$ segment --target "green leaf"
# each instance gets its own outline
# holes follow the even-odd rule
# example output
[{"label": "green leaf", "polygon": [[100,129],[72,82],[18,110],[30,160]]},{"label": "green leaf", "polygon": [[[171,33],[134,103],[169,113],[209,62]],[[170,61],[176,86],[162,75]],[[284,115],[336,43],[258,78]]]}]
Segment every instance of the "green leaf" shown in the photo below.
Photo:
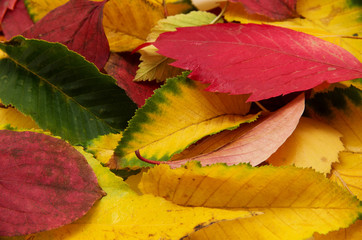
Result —
[{"label": "green leaf", "polygon": [[117,132],[126,127],[128,121],[132,116],[137,106],[128,97],[124,91],[115,84],[115,80],[111,77],[100,73],[94,64],[88,62],[81,56],[67,49],[64,45],[57,43],[51,43],[40,40],[28,40],[19,36],[6,43],[0,43],[0,49],[7,53],[8,57],[0,60],[0,70],[1,74],[0,81],[0,100],[6,105],[10,104],[26,115],[30,115],[41,128],[50,130],[55,135],[60,136],[73,144],[81,144],[100,135]]},{"label": "green leaf", "polygon": [[136,114],[131,120],[128,127],[125,131],[112,159],[109,163],[110,168],[116,168],[142,166],[151,166],[139,160],[135,154],[135,150],[140,150],[141,155],[146,158],[154,160],[163,161],[169,160],[172,155],[180,152],[193,143],[208,135],[214,134],[227,129],[230,130],[237,128],[240,124],[255,121],[259,114],[252,114],[246,115],[249,111],[250,107],[250,103],[246,103],[247,95],[230,95],[222,93],[215,93],[204,91],[206,85],[191,80],[187,78],[187,71],[183,75],[167,80],[166,84],[156,90],[154,95],[148,99],[143,107],[137,110]]}]

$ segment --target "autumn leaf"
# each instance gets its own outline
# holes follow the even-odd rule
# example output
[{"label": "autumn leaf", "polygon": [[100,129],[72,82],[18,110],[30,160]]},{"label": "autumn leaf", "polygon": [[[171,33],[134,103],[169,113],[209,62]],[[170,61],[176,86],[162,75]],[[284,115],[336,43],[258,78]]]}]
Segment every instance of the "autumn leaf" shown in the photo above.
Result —
[{"label": "autumn leaf", "polygon": [[334,231],[329,233],[325,235],[317,234],[314,235],[314,239],[312,240],[354,240],[354,239],[358,240],[362,234],[362,220],[359,220],[357,221],[349,227],[344,229],[340,229],[339,231]]},{"label": "autumn leaf", "polygon": [[0,167],[1,171],[0,182],[2,196],[0,200],[0,236],[7,236],[22,235],[56,228],[70,223],[83,216],[104,193],[98,185],[96,177],[84,157],[69,144],[59,139],[38,133],[28,132],[15,132],[7,130],[0,130]]},{"label": "autumn leaf", "polygon": [[331,182],[322,175],[310,169],[303,169],[292,166],[278,167],[269,166],[253,167],[247,165],[227,166],[219,164],[201,168],[196,162],[192,162],[183,167],[171,170],[165,163],[150,169],[143,177],[139,186],[142,192],[161,196],[173,202],[183,206],[196,206],[224,208],[239,208],[263,212],[265,213],[251,218],[220,222],[190,235],[190,239],[207,239],[207,237],[217,239],[306,239],[316,232],[324,234],[328,232],[349,226],[357,219],[362,210],[359,201],[344,189]]},{"label": "autumn leaf", "polygon": [[[192,71],[189,78],[210,84],[207,91],[222,92],[236,94],[252,94],[247,101],[257,101],[293,92],[307,90],[326,82],[330,83],[362,77],[362,64],[352,55],[344,49],[315,37],[288,29],[266,25],[249,24],[243,25],[231,23],[219,24],[195,27],[180,28],[175,32],[162,33],[154,44],[160,54],[177,60],[171,65]],[[234,54],[238,52],[243,54]]]},{"label": "autumn leaf", "polygon": [[304,0],[297,3],[297,13],[303,17],[290,19],[283,21],[269,21],[264,18],[258,18],[247,14],[243,5],[239,3],[233,4],[229,4],[225,14],[225,19],[230,22],[233,21],[237,21],[241,23],[250,23],[267,24],[284,27],[316,36],[322,39],[338,45],[346,49],[362,62],[361,40],[357,37],[362,35],[361,20],[362,8],[356,4],[352,4],[352,1],[346,0]]},{"label": "autumn leaf", "polygon": [[33,25],[33,23],[26,9],[23,1],[17,1],[14,8],[13,7],[12,11],[7,11],[7,12],[3,19],[1,23],[2,30],[6,39],[9,39],[15,36],[20,34]]},{"label": "autumn leaf", "polygon": [[215,222],[232,219],[250,217],[260,213],[241,210],[234,210],[178,206],[164,199],[150,195],[144,195],[140,196],[131,190],[127,184],[119,177],[116,176],[106,168],[101,166],[99,162],[79,148],[78,149],[87,159],[98,179],[99,184],[107,194],[101,200],[97,202],[85,216],[73,223],[54,230],[44,232],[25,236],[21,239],[28,239],[39,240],[48,239],[61,240],[86,239],[90,240],[109,239],[125,239],[129,240],[144,239],[179,239],[183,236],[193,232],[197,226],[207,226]]},{"label": "autumn leaf", "polygon": [[111,53],[110,57],[106,65],[105,64],[105,69],[109,75],[113,76],[117,81],[117,85],[124,89],[129,97],[140,107],[144,105],[146,99],[150,98],[155,89],[159,88],[160,84],[154,83],[139,83],[133,82],[139,62],[139,55],[132,55],[128,53],[120,53],[122,54]]},{"label": "autumn leaf", "polygon": [[136,106],[126,95],[124,91],[116,86],[114,79],[99,72],[94,65],[86,61],[80,55],[68,50],[65,46],[58,43],[50,43],[40,40],[27,40],[22,37],[16,37],[9,42],[0,44],[0,49],[8,54],[7,58],[0,59],[0,69],[2,73],[0,93],[0,98],[5,106],[10,104],[23,113],[32,117],[41,128],[50,130],[55,136],[60,136],[74,144],[84,143],[100,135],[117,132],[126,126],[127,122],[134,113]]},{"label": "autumn leaf", "polygon": [[348,88],[336,88],[332,91],[315,94],[307,103],[306,111],[309,116],[320,121],[322,121],[336,129],[343,135],[342,140],[346,149],[352,152],[362,152],[362,91],[352,86]]},{"label": "autumn leaf", "polygon": [[231,2],[241,2],[249,14],[257,14],[268,17],[269,18],[273,20],[284,20],[290,18],[298,17],[298,15],[296,11],[296,5],[297,1],[295,0],[262,0],[258,1],[246,0],[228,0]]},{"label": "autumn leaf", "polygon": [[226,131],[210,136],[187,149],[185,154],[183,151],[178,157],[171,160],[180,159],[179,160],[167,162],[172,168],[179,167],[189,161],[193,160],[200,161],[200,164],[204,166],[216,163],[225,163],[231,165],[241,163],[250,163],[253,167],[263,162],[281,146],[288,137],[292,134],[295,129],[304,110],[304,96],[302,94],[286,106],[277,111],[266,116],[262,116],[255,122],[248,124],[244,124],[232,131]]},{"label": "autumn leaf", "polygon": [[92,153],[98,161],[99,161],[104,164],[105,164],[110,160],[114,153],[114,150],[117,146],[122,137],[122,133],[118,133],[120,134],[111,134],[99,136],[98,138],[94,139],[90,142],[87,147],[87,151]]},{"label": "autumn leaf", "polygon": [[154,95],[148,99],[143,107],[137,110],[135,115],[130,121],[128,127],[123,134],[123,137],[115,151],[115,156],[108,165],[112,168],[116,168],[140,166],[150,166],[150,164],[141,161],[135,156],[135,151],[140,150],[142,156],[151,160],[166,161],[174,154],[180,152],[193,143],[207,135],[211,135],[226,129],[234,129],[243,123],[251,122],[257,119],[258,114],[247,114],[251,105],[245,102],[247,96],[233,96],[225,94],[212,93],[204,91],[205,86],[187,78],[187,73],[182,74],[184,75],[167,80],[166,84],[156,90]]},{"label": "autumn leaf", "polygon": [[326,174],[330,172],[332,163],[338,162],[338,154],[345,149],[340,139],[343,135],[330,126],[318,121],[308,118],[302,117],[297,127],[291,136],[286,141],[268,160],[269,163],[275,166],[292,165],[303,168],[311,167],[317,171]]},{"label": "autumn leaf", "polygon": [[[134,81],[144,81],[148,80],[165,81],[167,78],[176,76],[181,74],[182,70],[178,68],[168,65],[174,61],[157,53],[157,48],[151,45],[138,50],[141,54],[141,62],[138,69]],[[197,26],[209,24],[215,19],[216,19],[216,15],[206,12],[197,11],[193,11],[187,14],[179,14],[174,16],[170,16],[165,19],[162,19],[158,21],[156,26],[152,28],[151,32],[147,37],[147,42],[153,42],[157,39],[160,34],[165,32],[176,31],[176,27],[182,27]]]},{"label": "autumn leaf", "polygon": [[33,128],[38,129],[39,127],[33,120],[30,116],[26,116],[14,108],[12,107],[0,107],[0,126],[5,125],[10,125],[10,127],[22,129],[29,129]]},{"label": "autumn leaf", "polygon": [[1,24],[5,15],[8,11],[9,10],[14,10],[16,4],[18,0],[5,0],[1,2],[0,7],[0,22]]},{"label": "autumn leaf", "polygon": [[59,42],[64,44],[71,50],[73,50],[84,56],[89,61],[93,62],[99,69],[103,68],[108,59],[109,53],[109,46],[102,24],[102,13],[104,5],[107,1],[95,2],[87,0],[70,0],[69,2],[55,9],[49,13],[32,27],[23,33],[22,35],[28,38],[34,38],[46,40],[52,42]]}]

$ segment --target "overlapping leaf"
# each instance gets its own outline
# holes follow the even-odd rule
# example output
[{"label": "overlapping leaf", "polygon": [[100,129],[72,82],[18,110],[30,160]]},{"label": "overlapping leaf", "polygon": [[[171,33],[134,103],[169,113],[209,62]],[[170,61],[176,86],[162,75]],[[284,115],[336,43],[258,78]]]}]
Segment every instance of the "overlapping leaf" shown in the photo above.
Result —
[{"label": "overlapping leaf", "polygon": [[0,200],[0,236],[12,236],[21,235],[53,229],[70,223],[81,217],[91,208],[95,201],[102,197],[103,193],[97,182],[96,177],[84,157],[69,144],[59,139],[38,133],[28,132],[16,132],[5,130],[0,130],[0,189],[2,196]]},{"label": "overlapping leaf", "polygon": [[[173,60],[168,58],[161,55],[156,52],[157,50],[154,46],[150,45],[140,50],[141,56],[140,60],[142,61],[135,77],[135,81],[148,80],[165,81],[167,78],[176,76],[182,72],[182,70],[169,65]],[[179,14],[174,16],[170,16],[164,19],[159,20],[157,24],[151,31],[147,38],[147,42],[151,42],[155,41],[160,34],[166,32],[175,31],[177,27],[182,27],[197,26],[209,24],[216,18],[216,15],[206,12],[194,11],[187,14]]]},{"label": "overlapping leaf", "polygon": [[326,174],[330,172],[332,163],[338,162],[338,154],[345,149],[340,139],[343,135],[333,128],[319,121],[302,117],[297,127],[291,136],[286,141],[268,160],[269,163],[275,166],[292,165],[303,168],[311,167],[317,171]]},{"label": "overlapping leaf", "polygon": [[242,210],[213,209],[209,208],[193,207],[186,207],[178,206],[164,199],[150,195],[146,195],[140,196],[131,190],[126,183],[123,182],[121,178],[116,176],[107,169],[101,166],[98,161],[79,149],[82,154],[86,156],[98,179],[99,184],[107,194],[82,218],[71,224],[55,230],[40,233],[22,237],[21,239],[26,239],[30,238],[34,240],[52,239],[57,240],[88,240],[111,239],[125,239],[129,240],[144,239],[178,239],[194,231],[195,226],[203,227],[219,221],[253,216],[259,213]]},{"label": "overlapping leaf", "polygon": [[0,48],[10,56],[0,60],[0,68],[3,75],[1,80],[0,98],[5,105],[11,104],[26,115],[30,115],[41,128],[50,130],[54,135],[58,135],[74,144],[83,143],[100,135],[116,132],[125,127],[128,121],[135,111],[136,105],[128,98],[123,90],[116,86],[114,79],[99,72],[96,67],[77,54],[68,50],[65,46],[57,43],[50,43],[39,40],[26,40],[19,36],[9,42],[0,44]]},{"label": "overlapping leaf", "polygon": [[7,12],[3,19],[1,24],[2,30],[6,39],[9,39],[15,36],[20,34],[33,25],[33,23],[26,9],[23,1],[17,1],[16,5],[12,11],[7,11]]},{"label": "overlapping leaf", "polygon": [[302,1],[298,1],[297,8],[297,13],[303,17],[291,19],[284,21],[269,21],[251,16],[246,13],[242,4],[230,4],[225,14],[226,21],[237,21],[243,23],[264,23],[289,28],[316,36],[345,48],[361,61],[362,61],[361,39],[357,37],[362,35],[361,21],[362,7],[351,3],[353,1],[343,0],[304,0]]},{"label": "overlapping leaf", "polygon": [[39,128],[37,124],[31,119],[31,117],[23,115],[23,114],[14,108],[12,107],[4,108],[6,107],[0,107],[0,126],[3,125],[10,125],[10,127],[13,127],[22,129]]},{"label": "overlapping leaf", "polygon": [[319,93],[307,102],[307,111],[310,116],[316,119],[324,122],[338,130],[343,135],[342,140],[347,150],[354,152],[362,152],[362,91],[352,86],[348,88],[336,88],[332,91],[324,93]]},{"label": "overlapping leaf", "polygon": [[109,46],[102,24],[103,8],[106,1],[99,2],[95,2],[87,0],[70,0],[70,1],[50,12],[32,27],[23,33],[22,35],[28,38],[34,38],[41,39],[53,42],[59,42],[64,44],[71,50],[73,50],[84,56],[87,60],[93,62],[99,69],[103,68],[108,59],[109,53]]},{"label": "overlapping leaf", "polygon": [[167,162],[171,167],[178,167],[191,160],[200,161],[201,165],[209,165],[215,163],[225,163],[229,165],[241,163],[250,163],[253,167],[264,161],[280,147],[284,142],[294,131],[304,110],[304,97],[302,94],[286,106],[277,111],[259,119],[255,122],[241,126],[233,131],[225,131],[207,138],[188,148],[186,153],[182,153],[177,157],[182,160]]},{"label": "overlapping leaf", "polygon": [[224,92],[235,94],[251,94],[249,101],[256,101],[294,92],[306,90],[326,82],[330,83],[362,77],[362,64],[352,55],[342,48],[310,35],[288,29],[266,25],[249,24],[243,25],[231,23],[194,27],[180,28],[175,32],[162,33],[154,44],[158,48],[158,52],[163,55],[177,60],[171,65],[192,71],[189,78],[210,84],[207,91]]},{"label": "overlapping leaf", "polygon": [[161,86],[157,83],[140,83],[132,82],[136,74],[137,67],[139,62],[138,58],[139,56],[126,53],[119,54],[111,53],[110,57],[105,67],[105,69],[109,75],[113,76],[117,81],[117,85],[126,91],[127,94],[139,107],[144,105],[146,99],[152,95],[154,90]]},{"label": "overlapping leaf", "polygon": [[314,239],[312,240],[350,240],[359,239],[362,234],[362,220],[359,220],[357,221],[349,227],[344,229],[340,229],[339,231],[334,231],[329,233],[325,235],[317,234],[314,235]]},{"label": "overlapping leaf", "polygon": [[231,2],[241,2],[246,9],[249,14],[257,14],[268,17],[269,18],[273,20],[285,20],[285,19],[297,17],[298,15],[296,11],[296,5],[297,1],[295,0],[261,0],[257,1],[247,0],[228,0]]},{"label": "overlapping leaf", "polygon": [[8,10],[14,10],[16,4],[18,0],[5,0],[1,2],[0,7],[0,23],[1,23],[4,17]]},{"label": "overlapping leaf", "polygon": [[133,166],[150,166],[139,160],[135,154],[135,150],[140,150],[141,155],[146,158],[159,161],[164,161],[169,160],[172,155],[180,152],[191,144],[204,137],[221,131],[227,129],[234,129],[242,123],[251,122],[257,119],[257,114],[246,115],[251,105],[245,102],[247,96],[242,95],[236,96],[218,93],[212,93],[204,91],[205,86],[201,84],[188,79],[187,73],[172,79],[168,79],[166,84],[156,91],[154,95],[146,101],[146,104],[140,109],[138,109],[135,115],[131,120],[128,127],[125,131],[119,145],[115,151],[115,157],[110,163],[111,168],[117,168]]},{"label": "overlapping leaf", "polygon": [[247,165],[227,166],[219,164],[201,168],[195,163],[189,163],[186,167],[170,170],[168,165],[162,164],[149,170],[143,177],[140,187],[143,192],[161,196],[175,203],[186,206],[197,206],[227,208],[240,208],[265,212],[264,214],[252,218],[221,222],[199,231],[191,235],[189,239],[206,239],[211,236],[215,239],[304,239],[312,236],[315,231],[324,234],[330,231],[349,226],[357,219],[362,210],[359,201],[344,189],[331,182],[322,175],[310,169],[303,169],[290,166],[280,167],[266,166],[254,168]]}]

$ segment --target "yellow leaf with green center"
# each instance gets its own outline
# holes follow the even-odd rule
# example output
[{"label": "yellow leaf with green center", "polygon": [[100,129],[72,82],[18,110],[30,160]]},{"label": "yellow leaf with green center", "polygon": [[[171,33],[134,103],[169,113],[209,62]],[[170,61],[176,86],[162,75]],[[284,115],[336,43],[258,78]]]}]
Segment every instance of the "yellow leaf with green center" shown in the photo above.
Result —
[{"label": "yellow leaf with green center", "polygon": [[0,126],[3,125],[10,125],[10,127],[20,128],[27,129],[35,128],[36,129],[40,127],[35,123],[31,117],[27,116],[26,116],[14,108],[13,107],[9,107],[5,108],[0,106]]},{"label": "yellow leaf with green center", "polygon": [[[109,0],[105,5],[103,12],[103,25],[110,47],[111,51],[119,52],[126,51],[131,51],[146,41],[146,38],[152,28],[160,19],[164,18],[164,7],[162,1],[156,0]],[[31,16],[34,21],[38,21],[50,11],[69,1],[65,0],[26,0],[26,5]],[[180,4],[173,0],[168,0],[166,6],[170,9],[169,13],[174,14],[179,13],[191,7],[190,5]],[[99,2],[103,0],[95,0]]]},{"label": "yellow leaf with green center", "polygon": [[287,240],[294,239],[306,239],[316,232],[324,234],[337,229],[347,227],[357,220],[362,211],[360,201],[343,188],[330,181],[321,174],[311,169],[303,169],[292,166],[276,167],[271,166],[253,167],[246,165],[226,166],[221,163],[206,167],[200,167],[199,163],[191,162],[184,167],[171,170],[168,165],[162,164],[151,169],[144,175],[139,186],[142,192],[152,194],[163,197],[177,204],[185,206],[199,206],[217,208],[244,209],[263,212],[265,213],[248,219],[241,219],[230,221],[220,222],[189,235],[190,239],[228,239],[283,239]]},{"label": "yellow leaf with green center", "polygon": [[341,186],[346,188],[352,193],[358,197],[358,199],[362,200],[362,153],[341,152],[340,155],[339,163],[333,164],[332,173],[330,179],[336,182]]},{"label": "yellow leaf with green center", "polygon": [[93,153],[97,160],[98,160],[102,163],[107,163],[111,158],[114,152],[114,149],[117,147],[118,143],[122,137],[122,133],[118,133],[120,134],[112,134],[104,135],[92,140],[90,144],[87,147],[87,151]]},{"label": "yellow leaf with green center", "polygon": [[128,127],[123,134],[123,137],[115,151],[114,157],[108,165],[112,168],[147,166],[151,165],[139,160],[135,154],[135,150],[140,150],[141,155],[145,158],[160,161],[168,161],[172,155],[180,152],[193,143],[206,136],[228,129],[234,129],[243,123],[255,121],[259,114],[252,114],[246,115],[250,107],[250,103],[246,103],[247,95],[230,95],[222,93],[215,93],[204,91],[205,85],[191,80],[186,77],[188,73],[184,73],[183,75],[167,80],[166,84],[156,90],[154,95],[148,99],[143,107],[137,110],[135,115],[130,121]]},{"label": "yellow leaf with green center", "polygon": [[[163,56],[157,53],[157,49],[152,44],[140,50],[141,56],[140,60],[142,61],[139,66],[139,68],[135,77],[135,81],[152,80],[161,81],[165,81],[167,78],[176,76],[182,72],[182,70],[178,68],[169,65],[170,62],[171,64],[174,60]],[[185,27],[206,25],[211,23],[216,17],[216,15],[206,12],[198,11],[194,11],[187,14],[181,14],[167,17],[166,19],[162,19],[158,21],[157,25],[153,28],[147,38],[147,42],[154,42],[160,34],[165,32],[176,31],[176,28],[181,27]]]},{"label": "yellow leaf with green center", "polygon": [[313,119],[302,117],[299,122],[298,126],[292,134],[286,141],[267,161],[274,166],[293,165],[300,167],[311,167],[317,171],[326,174],[330,172],[332,163],[338,162],[338,156],[339,152],[345,149],[340,139],[343,135],[333,128],[319,121]]},{"label": "yellow leaf with green center", "polygon": [[289,28],[298,31],[313,35],[338,45],[344,48],[350,52],[361,61],[362,57],[361,39],[356,37],[362,37],[362,27],[361,29],[362,20],[361,16],[362,12],[362,7],[354,6],[351,5],[348,0],[302,0],[297,2],[297,13],[301,15],[301,18],[296,18],[278,22],[276,21],[270,21],[254,15],[248,15],[241,3],[230,3],[225,14],[225,19],[228,21],[237,21],[243,23],[262,23]]},{"label": "yellow leaf with green center", "polygon": [[187,207],[179,206],[162,198],[146,194],[141,196],[132,191],[126,183],[121,178],[116,176],[106,168],[101,166],[99,162],[90,155],[78,148],[78,149],[87,159],[97,177],[99,185],[108,194],[97,202],[86,215],[73,223],[54,230],[39,233],[17,238],[0,238],[1,240],[21,239],[44,240],[44,239],[61,240],[89,240],[112,239],[136,240],[143,239],[178,239],[194,231],[199,225],[204,226],[220,221],[239,218],[250,217],[259,213],[242,210],[217,209],[198,207]]},{"label": "yellow leaf with green center", "polygon": [[315,119],[322,121],[336,129],[343,135],[342,140],[346,149],[352,152],[362,152],[362,91],[352,86],[348,88],[336,88],[332,91],[324,93],[319,93],[314,96],[307,102],[306,109],[308,115]]}]

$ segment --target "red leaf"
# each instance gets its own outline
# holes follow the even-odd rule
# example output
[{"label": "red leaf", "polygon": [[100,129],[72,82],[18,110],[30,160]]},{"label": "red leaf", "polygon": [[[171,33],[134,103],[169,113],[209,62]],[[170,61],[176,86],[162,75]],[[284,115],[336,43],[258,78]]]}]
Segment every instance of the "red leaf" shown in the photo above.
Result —
[{"label": "red leaf", "polygon": [[38,133],[30,132],[17,132],[2,130],[0,134],[0,190],[1,194],[0,203],[0,236],[9,236],[22,235],[56,228],[74,221],[84,215],[98,199],[102,197],[103,193],[97,182],[96,176],[83,156],[69,144],[59,139]]},{"label": "red leaf", "polygon": [[[233,131],[225,131],[223,132],[205,139],[200,146],[195,145],[194,148],[205,149],[205,146],[209,146],[223,138],[232,139],[231,141],[213,151],[191,158],[174,161],[164,162],[168,164],[173,168],[179,167],[189,161],[193,160],[200,161],[202,166],[218,163],[224,163],[231,165],[241,163],[249,163],[253,166],[258,165],[268,159],[287,139],[293,132],[297,126],[300,118],[304,111],[304,94],[300,94],[296,99],[277,111],[272,113],[269,115],[250,124],[244,125]],[[189,151],[193,151],[191,148]]]},{"label": "red leaf", "polygon": [[134,55],[127,53],[118,54],[112,53],[105,67],[105,69],[109,75],[113,76],[117,81],[118,86],[124,89],[129,97],[140,107],[144,105],[146,99],[152,96],[154,90],[161,86],[159,83],[153,82],[134,82],[133,80],[136,74],[138,67],[139,63],[139,55]]},{"label": "red leaf", "polygon": [[28,38],[34,38],[41,39],[53,42],[59,42],[65,44],[70,49],[75,51],[84,56],[87,60],[93,62],[100,70],[105,64],[109,56],[109,45],[102,25],[103,11],[103,7],[107,0],[100,2],[96,2],[85,0],[70,0],[69,2],[55,9],[49,13],[22,35]]},{"label": "red leaf", "polygon": [[15,5],[17,2],[17,0],[2,0],[0,3],[0,23],[2,22],[3,18],[5,15],[8,9],[13,10],[15,6]]},{"label": "red leaf", "polygon": [[191,70],[190,78],[205,83],[210,83],[207,91],[222,92],[236,94],[251,94],[249,101],[257,101],[293,92],[306,90],[314,87],[326,81],[330,83],[362,77],[362,64],[349,52],[338,46],[310,35],[284,28],[267,25],[226,23],[202,26],[179,28],[174,32],[169,32],[161,34],[154,44],[159,49],[158,53],[177,60],[170,65],[181,68]]},{"label": "red leaf", "polygon": [[265,16],[273,20],[282,20],[290,18],[297,17],[298,16],[296,12],[296,0],[257,0],[259,1],[251,0],[228,0],[231,2],[241,2],[244,6],[248,13],[253,14],[257,14]]},{"label": "red leaf", "polygon": [[30,17],[23,1],[18,1],[13,11],[8,11],[4,17],[2,23],[2,29],[4,33],[6,39],[10,39],[13,37],[22,33],[33,25],[33,22]]}]

